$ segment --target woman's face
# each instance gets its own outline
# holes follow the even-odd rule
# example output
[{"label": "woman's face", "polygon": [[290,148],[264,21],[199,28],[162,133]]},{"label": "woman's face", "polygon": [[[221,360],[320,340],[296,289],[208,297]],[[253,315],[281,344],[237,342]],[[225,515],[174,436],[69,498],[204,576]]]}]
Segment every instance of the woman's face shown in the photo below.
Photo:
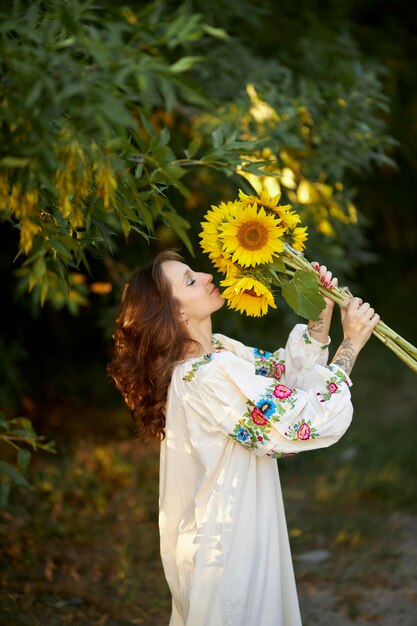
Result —
[{"label": "woman's face", "polygon": [[180,311],[182,321],[199,322],[211,315],[214,312],[221,308],[225,301],[220,294],[219,290],[212,282],[212,275],[191,270],[188,265],[178,261],[165,261],[162,265],[163,272],[171,285],[174,297],[179,301],[181,306]]}]

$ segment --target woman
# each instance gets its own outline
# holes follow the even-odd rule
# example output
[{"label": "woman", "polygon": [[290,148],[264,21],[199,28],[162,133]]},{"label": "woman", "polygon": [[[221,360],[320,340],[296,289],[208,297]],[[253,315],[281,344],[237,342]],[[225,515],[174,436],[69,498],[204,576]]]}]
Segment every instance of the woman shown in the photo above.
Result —
[{"label": "woman", "polygon": [[[169,251],[159,255],[143,269],[136,272],[125,289],[115,331],[115,355],[108,369],[140,426],[161,441],[160,470],[160,530],[162,563],[172,596],[171,626],[297,626],[301,623],[276,460],[281,456],[331,445],[341,437],[349,426],[353,411],[350,399],[350,372],[358,354],[369,338],[379,318],[369,304],[355,298],[341,315],[344,337],[331,363],[327,366],[330,322],[334,303],[326,298],[326,307],[316,322],[294,326],[285,348],[271,353],[249,347],[222,335],[212,335],[211,315],[225,303],[210,275],[191,270],[176,253]],[[331,288],[338,282],[325,267],[315,264],[322,282]]]}]

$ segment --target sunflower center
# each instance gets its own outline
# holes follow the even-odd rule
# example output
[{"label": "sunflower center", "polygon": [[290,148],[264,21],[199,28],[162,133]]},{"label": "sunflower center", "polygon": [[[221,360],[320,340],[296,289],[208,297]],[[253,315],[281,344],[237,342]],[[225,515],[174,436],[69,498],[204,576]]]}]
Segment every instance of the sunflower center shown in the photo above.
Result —
[{"label": "sunflower center", "polygon": [[244,292],[247,295],[257,297],[257,294],[253,288],[249,289],[245,289]]},{"label": "sunflower center", "polygon": [[237,235],[237,238],[241,246],[246,249],[253,250],[258,250],[264,247],[268,241],[268,229],[262,224],[257,221],[249,221],[240,225]]}]

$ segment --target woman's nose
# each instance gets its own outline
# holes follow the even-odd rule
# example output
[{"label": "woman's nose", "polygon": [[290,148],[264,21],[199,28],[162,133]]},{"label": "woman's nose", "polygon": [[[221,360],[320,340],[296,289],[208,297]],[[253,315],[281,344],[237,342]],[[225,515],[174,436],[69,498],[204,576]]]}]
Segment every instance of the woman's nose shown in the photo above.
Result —
[{"label": "woman's nose", "polygon": [[206,274],[206,279],[207,283],[208,283],[212,282],[213,278],[213,275],[211,274]]}]

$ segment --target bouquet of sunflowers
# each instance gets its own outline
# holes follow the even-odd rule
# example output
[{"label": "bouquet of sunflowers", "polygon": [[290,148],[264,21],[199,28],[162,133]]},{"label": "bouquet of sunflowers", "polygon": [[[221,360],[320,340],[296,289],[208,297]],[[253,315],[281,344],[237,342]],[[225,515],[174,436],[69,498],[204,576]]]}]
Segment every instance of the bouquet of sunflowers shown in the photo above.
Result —
[{"label": "bouquet of sunflowers", "polygon": [[[290,307],[303,318],[316,320],[325,305],[324,294],[345,308],[353,296],[347,287],[327,289],[320,281],[317,273],[303,254],[307,237],[307,227],[300,226],[300,216],[288,205],[279,205],[280,194],[271,197],[265,189],[259,197],[248,195],[239,190],[239,198],[233,202],[222,203],[211,207],[202,223],[201,244],[203,251],[208,254],[213,264],[225,276],[220,285],[225,288],[222,294],[230,308],[251,316],[261,316],[266,314],[269,307],[276,308],[273,292],[279,290]],[[404,339],[380,320],[374,330],[375,335],[415,372],[417,372],[417,348]]]}]

